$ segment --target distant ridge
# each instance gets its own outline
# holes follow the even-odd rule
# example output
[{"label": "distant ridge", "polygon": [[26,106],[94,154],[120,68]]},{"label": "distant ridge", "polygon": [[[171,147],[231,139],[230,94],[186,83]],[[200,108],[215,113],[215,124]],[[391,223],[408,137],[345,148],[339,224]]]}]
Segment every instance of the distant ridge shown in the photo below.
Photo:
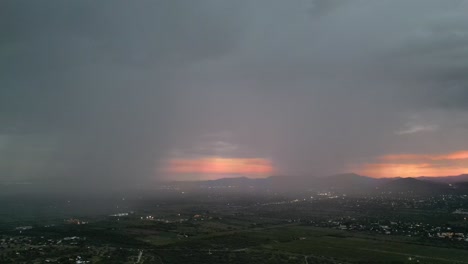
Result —
[{"label": "distant ridge", "polygon": [[384,184],[379,188],[383,191],[402,193],[428,194],[442,192],[448,192],[450,189],[448,185],[443,183],[434,182],[426,180],[414,178],[397,178]]},{"label": "distant ridge", "polygon": [[461,175],[452,176],[448,176],[430,177],[425,176],[415,177],[418,179],[431,181],[438,182],[449,183],[464,182],[468,182],[468,174],[459,174]]},{"label": "distant ridge", "polygon": [[251,178],[245,177],[223,178],[213,180],[172,182],[176,185],[191,188],[227,188],[251,190],[266,190],[291,192],[314,191],[333,191],[354,194],[359,194],[379,192],[392,193],[423,194],[432,194],[453,192],[454,190],[468,192],[468,174],[458,175],[459,176],[434,177],[384,178],[375,178],[364,176],[354,173],[343,173],[333,175],[320,177],[306,176],[272,176],[265,178]]}]

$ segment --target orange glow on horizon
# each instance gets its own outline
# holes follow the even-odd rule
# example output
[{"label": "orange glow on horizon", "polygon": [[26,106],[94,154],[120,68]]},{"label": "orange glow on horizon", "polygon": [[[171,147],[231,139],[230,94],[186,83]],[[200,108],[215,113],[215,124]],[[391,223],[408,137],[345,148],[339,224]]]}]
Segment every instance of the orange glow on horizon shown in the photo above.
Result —
[{"label": "orange glow on horizon", "polygon": [[352,167],[355,172],[377,178],[390,177],[411,177],[426,176],[430,177],[458,175],[468,173],[468,151],[463,150],[444,154],[393,154],[381,156],[377,158],[377,162],[373,163],[367,163]]},{"label": "orange glow on horizon", "polygon": [[168,160],[165,165],[163,171],[172,174],[239,174],[259,176],[268,176],[272,174],[274,170],[271,161],[261,158],[229,158],[207,157],[206,158],[186,159],[176,159]]},{"label": "orange glow on horizon", "polygon": [[468,167],[439,167],[435,165],[424,163],[405,164],[391,163],[377,163],[375,164],[366,164],[361,168],[356,170],[358,173],[369,176],[378,178],[393,177],[412,177],[425,176],[429,177],[446,176],[451,176],[463,174],[468,172]]},{"label": "orange glow on horizon", "polygon": [[468,151],[462,150],[464,151],[460,151],[439,155],[417,154],[401,154],[385,155],[378,158],[381,160],[387,161],[400,160],[457,160],[468,159]]}]

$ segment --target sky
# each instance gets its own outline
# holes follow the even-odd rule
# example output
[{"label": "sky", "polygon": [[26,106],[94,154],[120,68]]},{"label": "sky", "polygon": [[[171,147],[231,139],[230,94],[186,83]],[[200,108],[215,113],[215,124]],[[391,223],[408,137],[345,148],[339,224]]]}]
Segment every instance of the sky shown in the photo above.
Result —
[{"label": "sky", "polygon": [[0,2],[0,164],[0,182],[59,182],[75,186],[122,186],[150,183],[161,180],[195,180],[242,176],[256,177],[301,175],[320,176],[351,171],[373,177],[399,177],[454,175],[468,172],[468,0],[291,0],[241,0],[81,1],[37,1],[7,0]]}]

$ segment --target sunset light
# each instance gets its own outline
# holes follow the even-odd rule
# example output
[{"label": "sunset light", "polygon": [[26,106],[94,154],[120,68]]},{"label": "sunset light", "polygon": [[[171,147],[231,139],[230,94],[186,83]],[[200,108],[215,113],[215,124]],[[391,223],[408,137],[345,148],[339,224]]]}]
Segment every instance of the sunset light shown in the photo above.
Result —
[{"label": "sunset light", "polygon": [[175,174],[230,174],[247,175],[257,177],[259,177],[271,175],[274,170],[271,161],[261,158],[230,158],[208,157],[203,158],[191,159],[174,159],[167,161],[163,169],[166,173]]},{"label": "sunset light", "polygon": [[456,175],[463,174],[468,172],[468,151],[464,150],[455,152],[440,154],[393,154],[381,156],[377,158],[375,163],[367,163],[353,167],[356,172],[378,178],[387,177],[410,177],[427,176],[431,177]]},{"label": "sunset light", "polygon": [[464,150],[465,151],[458,151],[450,153],[436,155],[424,154],[405,154],[387,155],[379,157],[380,160],[459,160],[468,159],[468,151]]}]

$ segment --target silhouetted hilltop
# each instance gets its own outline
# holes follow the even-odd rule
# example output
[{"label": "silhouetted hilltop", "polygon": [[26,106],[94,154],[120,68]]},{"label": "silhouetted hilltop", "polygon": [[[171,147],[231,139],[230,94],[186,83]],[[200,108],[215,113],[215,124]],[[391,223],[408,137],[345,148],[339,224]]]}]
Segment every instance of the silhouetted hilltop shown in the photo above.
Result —
[{"label": "silhouetted hilltop", "polygon": [[462,174],[460,175],[454,176],[450,176],[432,177],[428,177],[424,176],[418,177],[416,178],[422,180],[434,181],[432,182],[451,183],[464,182],[468,182],[468,174]]},{"label": "silhouetted hilltop", "polygon": [[426,194],[433,194],[449,192],[450,188],[448,184],[439,183],[430,181],[413,178],[397,178],[387,182],[381,185],[379,189],[386,192],[401,193]]},{"label": "silhouetted hilltop", "polygon": [[273,176],[266,178],[250,178],[246,177],[224,178],[214,180],[175,182],[176,185],[186,188],[230,188],[238,190],[269,190],[281,192],[325,191],[334,191],[343,193],[358,194],[372,193],[376,192],[408,194],[427,195],[453,192],[455,189],[459,192],[468,191],[468,174],[456,176],[444,177],[392,178],[373,178],[353,173],[344,173],[322,177],[306,176]]}]

